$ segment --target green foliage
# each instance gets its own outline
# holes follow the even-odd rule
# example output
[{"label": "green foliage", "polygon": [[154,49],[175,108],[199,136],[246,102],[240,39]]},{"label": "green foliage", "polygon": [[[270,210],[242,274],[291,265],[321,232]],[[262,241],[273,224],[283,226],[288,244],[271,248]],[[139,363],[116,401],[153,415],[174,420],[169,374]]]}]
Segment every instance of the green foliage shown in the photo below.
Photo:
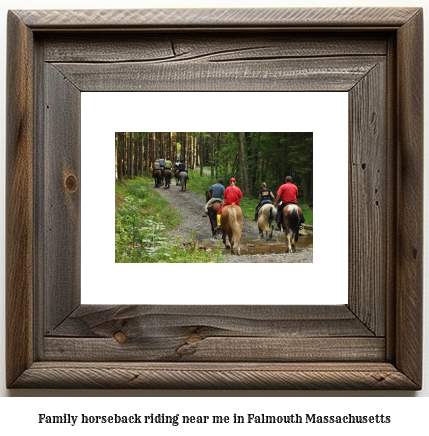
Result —
[{"label": "green foliage", "polygon": [[[116,193],[124,197],[122,204],[117,207],[115,213],[115,262],[120,263],[191,263],[222,262],[223,256],[220,249],[213,251],[203,251],[199,249],[195,235],[191,235],[186,245],[180,244],[178,238],[167,235],[166,229],[177,226],[180,221],[180,217],[174,209],[169,207],[169,203],[156,192],[147,187],[151,180],[145,179],[137,179],[116,183]],[[155,210],[161,210],[162,214],[150,214]]]},{"label": "green foliage", "polygon": [[136,178],[123,181],[124,182],[116,181],[116,192],[123,196],[129,196],[144,200],[142,205],[141,214],[144,216],[159,216],[161,221],[167,230],[177,227],[180,223],[181,218],[174,206],[169,203],[166,199],[161,196],[155,191],[148,186],[153,180],[149,178]]},{"label": "green foliage", "polygon": [[259,199],[255,198],[244,198],[240,200],[240,206],[242,210],[243,216],[248,219],[253,220],[253,219],[255,215],[255,211],[256,207],[259,202]]},{"label": "green foliage", "polygon": [[300,207],[305,218],[305,224],[309,225],[313,225],[313,208],[308,205],[304,204],[299,204]]},{"label": "green foliage", "polygon": [[211,178],[211,176],[204,173],[200,176],[199,171],[188,170],[189,179],[187,183],[187,188],[192,190],[204,196],[205,197],[206,190],[212,185],[217,182],[217,178]]},{"label": "green foliage", "polygon": [[125,197],[125,204],[116,210],[115,220],[116,226],[115,238],[116,244],[116,262],[147,262],[153,259],[158,259],[169,258],[168,248],[169,238],[165,236],[165,226],[159,222],[159,217],[142,217],[140,211],[145,201],[129,197]]}]

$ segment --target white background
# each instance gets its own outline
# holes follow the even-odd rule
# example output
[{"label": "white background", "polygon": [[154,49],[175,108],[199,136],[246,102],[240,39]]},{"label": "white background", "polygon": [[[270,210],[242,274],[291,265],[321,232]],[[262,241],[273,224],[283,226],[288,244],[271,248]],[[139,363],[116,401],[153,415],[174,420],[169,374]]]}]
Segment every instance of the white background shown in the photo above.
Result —
[{"label": "white background", "polygon": [[[36,423],[38,413],[78,413],[83,410],[87,413],[135,413],[153,412],[202,414],[208,410],[211,414],[233,413],[237,406],[245,410],[278,414],[311,409],[319,413],[346,412],[359,413],[383,411],[395,417],[394,425],[387,427],[373,426],[367,427],[351,426],[347,427],[317,426],[276,428],[275,434],[293,434],[308,435],[320,432],[332,435],[346,432],[352,435],[370,434],[381,435],[386,429],[392,434],[411,432],[416,433],[427,426],[426,417],[429,404],[428,399],[429,389],[426,380],[422,392],[342,392],[251,391],[120,391],[30,390],[6,391],[4,380],[4,321],[0,326],[0,375],[0,395],[17,397],[0,399],[0,428],[4,434],[25,432],[46,435],[62,433],[70,435],[75,428],[39,427]],[[60,2],[56,0],[6,0],[0,4],[1,30],[0,57],[2,65],[0,72],[2,107],[6,110],[5,96],[6,20],[6,9],[105,8],[179,7],[267,7],[322,6],[424,6],[428,1],[366,0],[349,0],[322,2],[317,1],[239,0],[202,1],[192,0],[139,1],[135,0],[123,0],[119,2],[104,0],[80,0]],[[428,333],[427,289],[425,289],[425,378],[428,377]],[[110,435],[125,431],[122,427],[91,428],[72,434],[88,434],[98,430]],[[1,247],[4,247],[4,202],[0,203],[0,237]],[[248,434],[267,432],[274,433],[274,428],[264,426],[247,429]],[[193,432],[218,433],[220,428],[210,426],[202,428],[194,427]],[[4,284],[4,249],[1,253],[0,283]],[[0,319],[4,320],[4,290],[3,285],[1,291]],[[4,138],[4,115],[0,120],[0,135]],[[0,158],[0,174],[4,174],[4,159],[3,154]],[[427,35],[425,36],[425,59],[429,59]],[[118,399],[98,398],[94,400],[91,396],[127,397]],[[129,434],[144,434],[140,427],[132,432],[127,428]],[[0,192],[4,193],[4,180],[0,179]],[[220,429],[224,433],[237,429],[230,427]],[[65,397],[61,398],[21,398],[26,397]],[[425,114],[425,127],[429,126]],[[425,168],[429,166],[425,156]],[[182,396],[178,400],[170,396]],[[69,397],[82,396],[76,400]],[[293,398],[289,397],[315,397],[311,398]],[[234,396],[249,397],[238,399]],[[426,398],[412,399],[413,396]]]},{"label": "white background", "polygon": [[[181,93],[181,110],[168,103],[174,100],[178,93],[82,93],[82,222],[82,303],[89,304],[347,304],[348,272],[348,92],[309,93],[233,93]],[[314,255],[313,263],[263,264],[264,275],[260,273],[261,268],[254,264],[116,264],[114,257],[114,131],[220,131],[313,132],[314,184]],[[154,292],[161,277],[183,277],[186,283],[178,293],[176,288],[166,286],[163,292]],[[332,227],[332,199],[336,201],[335,214],[335,239],[328,230]],[[324,178],[335,169],[335,189],[325,192],[333,182]],[[95,173],[93,163],[97,161],[97,169]],[[208,221],[202,221],[203,225],[209,226]],[[329,288],[329,292],[323,292],[324,287]],[[218,286],[221,279],[224,286]],[[194,109],[204,107],[204,111]]]}]

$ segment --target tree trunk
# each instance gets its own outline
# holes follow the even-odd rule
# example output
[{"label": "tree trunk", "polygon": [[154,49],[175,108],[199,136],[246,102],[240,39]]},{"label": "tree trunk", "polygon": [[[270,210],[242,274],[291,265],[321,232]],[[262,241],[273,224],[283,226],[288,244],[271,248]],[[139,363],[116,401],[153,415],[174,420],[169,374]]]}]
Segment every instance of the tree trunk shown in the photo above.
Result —
[{"label": "tree trunk", "polygon": [[194,152],[193,159],[193,168],[195,171],[197,164],[197,137],[194,137],[193,139],[194,147],[193,154]]},{"label": "tree trunk", "polygon": [[124,138],[124,134],[125,133],[122,132],[118,133],[118,158],[117,162],[118,172],[118,179],[122,181],[123,179],[123,154]]},{"label": "tree trunk", "polygon": [[127,176],[130,177],[131,173],[130,169],[131,159],[130,157],[131,153],[131,148],[130,133],[128,132],[126,133],[127,149]]},{"label": "tree trunk", "polygon": [[216,179],[218,179],[219,175],[219,171],[218,152],[218,143],[220,135],[220,132],[218,132],[215,136],[215,154],[214,158],[215,174]]},{"label": "tree trunk", "polygon": [[241,181],[243,189],[243,196],[249,196],[249,187],[248,180],[247,167],[245,151],[243,135],[240,131],[240,133],[236,133],[238,144],[240,164],[241,174]]},{"label": "tree trunk", "polygon": [[185,132],[181,135],[183,135],[182,139],[183,155],[183,161],[185,164],[186,165],[187,152],[188,140],[187,132]]},{"label": "tree trunk", "polygon": [[143,133],[141,133],[140,144],[140,171],[139,173],[142,178],[143,176],[143,163],[144,159],[143,150]]},{"label": "tree trunk", "polygon": [[173,146],[172,155],[170,157],[171,159],[169,160],[174,160],[175,162],[177,155],[177,132],[173,132]]},{"label": "tree trunk", "polygon": [[130,132],[130,155],[131,163],[130,167],[131,175],[131,179],[135,178],[134,177],[134,160],[135,162],[134,155],[134,149],[133,134],[134,133]]},{"label": "tree trunk", "polygon": [[211,177],[214,178],[214,153],[213,136],[213,132],[211,132],[210,135],[210,144],[211,164]]},{"label": "tree trunk", "polygon": [[150,176],[149,175],[149,143],[148,138],[146,133],[144,140],[145,150],[145,163],[146,177]]},{"label": "tree trunk", "polygon": [[200,176],[202,176],[203,172],[203,146],[202,142],[203,138],[203,134],[204,133],[200,132],[200,146],[199,144],[200,150]]}]

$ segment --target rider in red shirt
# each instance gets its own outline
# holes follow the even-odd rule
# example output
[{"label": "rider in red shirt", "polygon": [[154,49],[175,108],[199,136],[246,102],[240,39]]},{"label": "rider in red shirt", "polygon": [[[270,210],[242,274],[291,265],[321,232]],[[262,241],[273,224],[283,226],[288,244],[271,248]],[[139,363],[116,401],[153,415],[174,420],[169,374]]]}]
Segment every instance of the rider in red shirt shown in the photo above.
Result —
[{"label": "rider in red shirt", "polygon": [[[298,189],[296,185],[292,184],[292,176],[286,176],[285,184],[281,185],[277,193],[275,204],[276,209],[277,207],[277,212],[275,220],[277,223],[277,229],[280,230],[280,226],[282,213],[283,208],[288,204],[297,204],[297,198],[299,195]],[[304,216],[301,214],[301,223],[305,222]],[[278,206],[281,200],[282,204]]]},{"label": "rider in red shirt", "polygon": [[241,191],[239,187],[235,186],[235,182],[236,182],[235,178],[230,178],[230,186],[225,189],[224,198],[224,203],[218,211],[217,216],[217,224],[216,230],[220,230],[220,224],[221,214],[222,208],[226,205],[238,205],[238,207],[240,203],[240,199],[244,197],[243,196]]}]

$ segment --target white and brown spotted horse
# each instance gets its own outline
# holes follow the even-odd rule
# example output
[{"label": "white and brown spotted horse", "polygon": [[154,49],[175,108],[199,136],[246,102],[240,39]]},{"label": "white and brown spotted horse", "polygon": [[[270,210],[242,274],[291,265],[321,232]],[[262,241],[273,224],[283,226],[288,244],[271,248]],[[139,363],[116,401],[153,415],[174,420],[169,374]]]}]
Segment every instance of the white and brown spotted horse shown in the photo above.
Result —
[{"label": "white and brown spotted horse", "polygon": [[297,244],[299,233],[300,222],[302,213],[300,208],[296,205],[292,204],[288,204],[283,208],[282,213],[282,220],[283,230],[285,234],[285,238],[287,247],[287,252],[296,252]]}]

